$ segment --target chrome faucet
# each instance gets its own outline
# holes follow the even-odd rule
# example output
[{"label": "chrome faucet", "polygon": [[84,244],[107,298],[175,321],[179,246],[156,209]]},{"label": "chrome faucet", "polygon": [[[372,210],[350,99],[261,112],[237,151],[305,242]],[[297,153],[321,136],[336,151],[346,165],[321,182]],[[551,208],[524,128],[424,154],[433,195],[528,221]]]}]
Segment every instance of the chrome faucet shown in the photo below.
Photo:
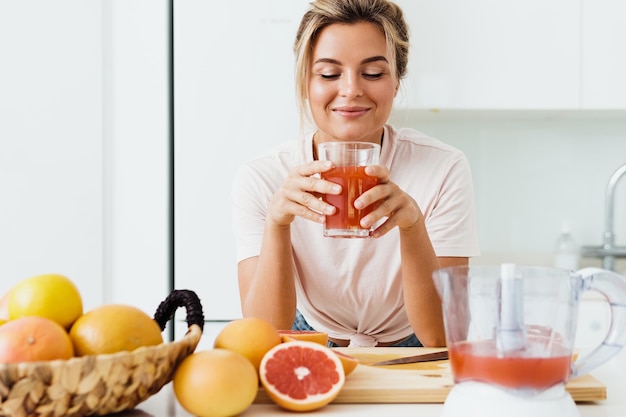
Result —
[{"label": "chrome faucet", "polygon": [[605,196],[605,215],[604,226],[603,243],[602,247],[585,246],[581,248],[581,255],[589,257],[599,257],[603,259],[603,269],[614,270],[614,262],[616,257],[626,257],[626,247],[615,247],[614,218],[614,214],[615,208],[614,197],[616,185],[624,174],[626,174],[626,163],[617,169],[611,176],[607,185]]},{"label": "chrome faucet", "polygon": [[[626,172],[626,164],[624,164],[615,171],[610,178],[606,189],[605,206],[605,229],[603,239],[603,247],[607,249],[612,249],[615,245],[614,222],[614,215],[615,207],[614,200],[615,188],[620,179]],[[614,256],[609,255],[604,257],[603,266],[606,269],[613,270],[614,266]]]}]

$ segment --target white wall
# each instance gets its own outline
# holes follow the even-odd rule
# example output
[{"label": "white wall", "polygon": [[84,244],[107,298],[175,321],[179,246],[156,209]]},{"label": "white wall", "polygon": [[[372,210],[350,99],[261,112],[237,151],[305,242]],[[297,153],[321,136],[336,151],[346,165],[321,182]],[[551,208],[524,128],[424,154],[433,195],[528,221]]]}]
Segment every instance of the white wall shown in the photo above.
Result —
[{"label": "white wall", "polygon": [[[554,245],[563,221],[568,222],[578,243],[584,245],[600,245],[604,229],[604,197],[607,182],[613,171],[626,162],[626,114],[622,112],[443,112],[437,113],[413,112],[399,113],[393,118],[394,123],[410,126],[462,149],[466,154],[472,167],[479,226],[479,235],[483,256],[473,261],[487,263],[508,261],[538,264],[551,266]],[[626,177],[616,188],[615,231],[617,244],[626,246]],[[581,265],[601,265],[599,260],[581,258]],[[626,272],[626,265],[621,261],[615,269],[619,272]]]}]

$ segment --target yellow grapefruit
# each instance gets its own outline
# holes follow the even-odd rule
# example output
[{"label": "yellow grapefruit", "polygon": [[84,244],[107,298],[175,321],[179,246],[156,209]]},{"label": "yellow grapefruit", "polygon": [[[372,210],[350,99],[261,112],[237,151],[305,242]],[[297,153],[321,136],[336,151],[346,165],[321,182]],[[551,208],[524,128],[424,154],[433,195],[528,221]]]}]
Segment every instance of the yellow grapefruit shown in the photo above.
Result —
[{"label": "yellow grapefruit", "polygon": [[324,332],[315,331],[299,330],[278,330],[278,331],[282,338],[282,342],[286,342],[296,340],[311,341],[326,346],[328,339],[328,334]]},{"label": "yellow grapefruit", "polygon": [[221,348],[234,351],[242,355],[248,359],[258,372],[260,363],[265,353],[275,346],[281,343],[282,339],[275,327],[265,320],[253,317],[249,317],[231,321],[219,332],[214,341],[214,348]]},{"label": "yellow grapefruit", "polygon": [[224,417],[233,416],[241,413],[252,404],[257,394],[259,383],[256,369],[245,357],[235,352],[224,349],[215,349],[193,353],[184,359],[176,369],[173,379],[173,390],[178,401],[190,414],[200,417]]},{"label": "yellow grapefruit", "polygon": [[281,343],[267,352],[260,365],[260,380],[268,395],[274,402],[285,409],[293,411],[309,411],[318,409],[326,405],[336,398],[345,382],[345,376],[340,359],[331,349],[314,342],[304,341],[292,341],[287,343]]},{"label": "yellow grapefruit", "polygon": [[58,274],[43,274],[26,279],[18,283],[9,293],[8,308],[10,320],[28,316],[38,316],[48,318],[60,324],[64,329],[69,329],[72,324],[83,312],[82,298],[77,288],[69,278]]},{"label": "yellow grapefruit", "polygon": [[149,316],[141,310],[133,306],[122,304],[105,304],[91,310],[78,318],[70,329],[69,334],[74,345],[76,357],[91,354],[104,354],[122,351],[131,351],[142,346],[158,345],[163,342],[161,330],[158,324]]},{"label": "yellow grapefruit", "polygon": [[29,316],[9,321],[0,327],[0,363],[11,363],[41,361],[60,359],[70,359],[73,355],[72,343],[65,329],[55,322],[43,317]]}]

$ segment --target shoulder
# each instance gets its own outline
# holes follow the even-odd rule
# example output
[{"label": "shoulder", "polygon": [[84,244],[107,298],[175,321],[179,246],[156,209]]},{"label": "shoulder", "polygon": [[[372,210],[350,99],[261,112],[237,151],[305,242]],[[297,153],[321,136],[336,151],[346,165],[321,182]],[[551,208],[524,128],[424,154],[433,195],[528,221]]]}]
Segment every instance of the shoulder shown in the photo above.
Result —
[{"label": "shoulder", "polygon": [[304,149],[305,140],[300,139],[284,142],[276,146],[271,149],[256,156],[240,165],[237,170],[235,176],[235,187],[240,187],[244,188],[251,187],[255,188],[260,186],[265,187],[272,188],[280,184],[292,168],[303,163],[306,157]]},{"label": "shoulder", "polygon": [[422,148],[425,150],[430,149],[434,151],[438,151],[443,153],[456,154],[463,154],[460,150],[436,138],[427,135],[413,128],[397,128],[391,124],[386,126],[390,138],[395,145],[400,148]]},{"label": "shoulder", "polygon": [[389,139],[388,155],[387,155],[389,166],[410,165],[411,169],[424,170],[448,170],[462,167],[463,171],[468,168],[468,162],[465,155],[461,150],[438,139],[430,136],[411,128],[396,128],[391,125],[386,125],[386,134],[385,139]]}]

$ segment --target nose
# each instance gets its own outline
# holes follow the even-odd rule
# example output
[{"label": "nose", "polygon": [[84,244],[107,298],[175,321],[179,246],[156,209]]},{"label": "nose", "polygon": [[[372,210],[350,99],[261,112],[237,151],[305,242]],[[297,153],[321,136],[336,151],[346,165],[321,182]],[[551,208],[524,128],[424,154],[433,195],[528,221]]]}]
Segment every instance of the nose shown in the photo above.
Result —
[{"label": "nose", "polygon": [[344,97],[360,97],[363,93],[361,84],[361,80],[358,73],[353,72],[346,72],[340,79],[339,94]]}]

